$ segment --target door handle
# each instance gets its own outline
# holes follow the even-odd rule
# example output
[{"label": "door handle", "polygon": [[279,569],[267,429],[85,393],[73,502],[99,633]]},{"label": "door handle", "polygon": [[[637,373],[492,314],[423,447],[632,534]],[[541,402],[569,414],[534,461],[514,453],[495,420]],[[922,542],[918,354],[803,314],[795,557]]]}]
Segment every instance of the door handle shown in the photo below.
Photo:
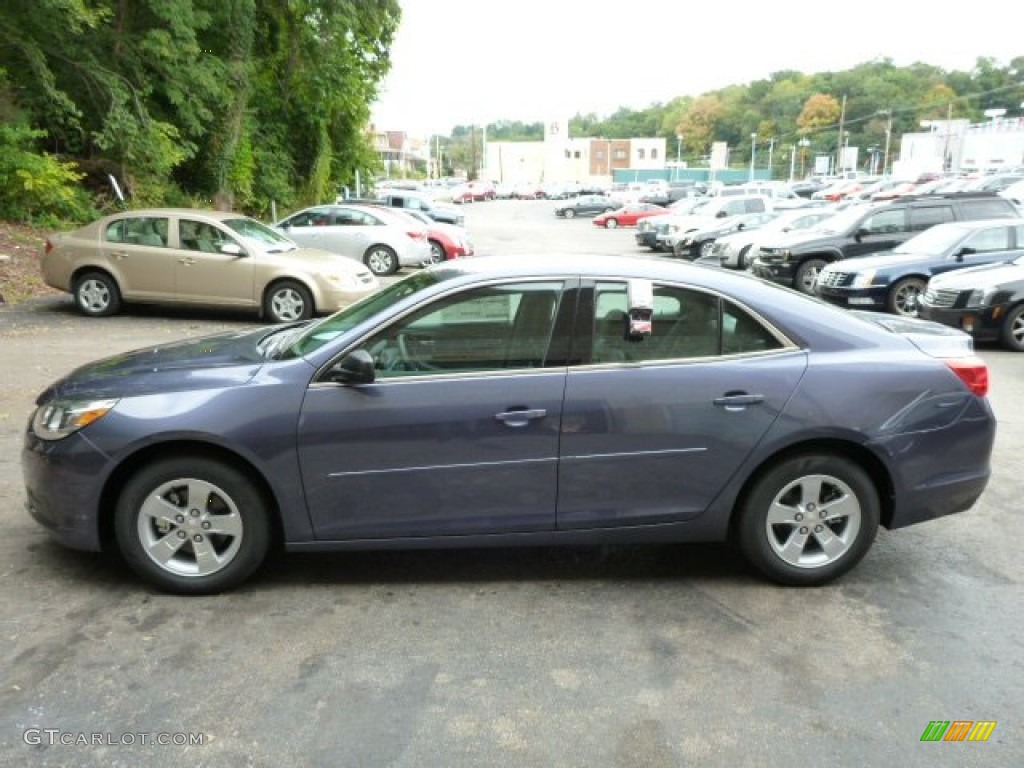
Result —
[{"label": "door handle", "polygon": [[764,400],[764,396],[759,394],[751,394],[740,392],[729,392],[722,396],[716,398],[712,401],[716,406],[720,406],[730,411],[742,411],[747,405],[761,404]]},{"label": "door handle", "polygon": [[541,419],[545,418],[547,414],[546,409],[522,409],[496,413],[495,418],[510,427],[519,428],[527,426],[529,421]]},{"label": "door handle", "polygon": [[193,265],[195,263],[195,259],[190,257],[185,257],[178,260],[179,264],[187,266]]}]

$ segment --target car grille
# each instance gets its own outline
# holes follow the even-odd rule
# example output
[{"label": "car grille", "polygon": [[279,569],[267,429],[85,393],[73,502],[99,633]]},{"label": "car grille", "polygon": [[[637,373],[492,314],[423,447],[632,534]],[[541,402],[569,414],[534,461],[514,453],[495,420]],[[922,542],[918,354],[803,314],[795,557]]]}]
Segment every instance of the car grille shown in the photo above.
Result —
[{"label": "car grille", "polygon": [[922,301],[930,306],[938,308],[952,308],[955,304],[960,292],[952,290],[944,290],[928,289],[924,294]]},{"label": "car grille", "polygon": [[771,262],[782,262],[787,261],[787,257],[784,251],[780,249],[770,248],[761,248],[759,254],[762,261]]},{"label": "car grille", "polygon": [[840,287],[848,285],[852,282],[853,274],[837,271],[824,270],[819,273],[817,280],[820,285],[828,287]]}]

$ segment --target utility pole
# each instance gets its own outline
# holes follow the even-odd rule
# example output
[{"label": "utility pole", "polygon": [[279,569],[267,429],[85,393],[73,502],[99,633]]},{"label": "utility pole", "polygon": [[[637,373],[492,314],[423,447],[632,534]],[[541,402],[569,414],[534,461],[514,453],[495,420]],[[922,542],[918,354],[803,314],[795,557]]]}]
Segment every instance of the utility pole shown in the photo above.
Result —
[{"label": "utility pole", "polygon": [[772,167],[773,157],[773,151],[775,139],[774,136],[769,139],[768,166],[768,178],[770,181],[773,177]]},{"label": "utility pole", "polygon": [[842,101],[837,148],[837,155],[836,170],[838,176],[842,171],[843,138],[845,119],[845,114],[847,97],[844,93]]},{"label": "utility pole", "polygon": [[883,160],[883,175],[888,175],[889,169],[889,157],[892,127],[892,115],[891,110],[887,110],[886,113],[888,118],[887,122],[885,146]]}]

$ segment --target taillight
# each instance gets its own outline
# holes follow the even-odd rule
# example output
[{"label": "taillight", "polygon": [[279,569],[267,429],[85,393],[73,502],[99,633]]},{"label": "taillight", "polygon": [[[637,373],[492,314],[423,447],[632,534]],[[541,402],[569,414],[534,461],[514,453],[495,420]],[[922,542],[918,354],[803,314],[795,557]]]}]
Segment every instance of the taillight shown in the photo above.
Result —
[{"label": "taillight", "polygon": [[978,357],[951,358],[946,361],[951,369],[964,383],[970,391],[979,396],[987,395],[989,384],[988,370],[986,364]]}]

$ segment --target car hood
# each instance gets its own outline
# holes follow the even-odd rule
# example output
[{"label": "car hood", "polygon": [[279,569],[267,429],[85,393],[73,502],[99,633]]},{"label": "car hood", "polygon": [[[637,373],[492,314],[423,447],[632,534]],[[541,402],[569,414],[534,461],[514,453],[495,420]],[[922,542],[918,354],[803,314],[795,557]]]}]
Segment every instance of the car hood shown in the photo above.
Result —
[{"label": "car hood", "polygon": [[981,265],[951,272],[931,278],[928,284],[930,288],[955,290],[984,289],[1011,282],[1024,281],[1024,265],[1004,262]]},{"label": "car hood", "polygon": [[888,251],[873,255],[837,262],[825,269],[834,269],[843,272],[860,272],[870,270],[880,270],[890,267],[904,267],[919,264],[928,264],[941,260],[942,255],[930,255],[914,253],[903,253],[896,251]]},{"label": "car hood", "polygon": [[282,327],[276,326],[237,332],[228,332],[141,349],[110,357],[81,366],[46,389],[37,400],[37,406],[56,398],[115,398],[207,388],[215,388],[241,385],[249,381],[266,361],[258,347],[259,340]]}]

